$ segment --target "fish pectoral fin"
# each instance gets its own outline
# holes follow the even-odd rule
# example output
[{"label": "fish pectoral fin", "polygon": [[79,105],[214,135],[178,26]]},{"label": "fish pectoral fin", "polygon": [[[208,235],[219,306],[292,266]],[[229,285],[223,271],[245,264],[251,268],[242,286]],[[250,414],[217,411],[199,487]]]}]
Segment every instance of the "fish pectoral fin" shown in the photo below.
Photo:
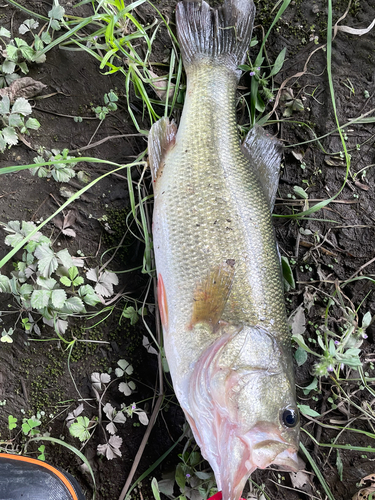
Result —
[{"label": "fish pectoral fin", "polygon": [[274,205],[278,186],[282,149],[281,143],[271,136],[267,134],[263,128],[255,125],[249,132],[242,145],[242,150],[244,154],[248,159],[263,189],[272,213]]},{"label": "fish pectoral fin", "polygon": [[168,118],[163,117],[154,124],[151,128],[148,139],[148,146],[149,162],[152,174],[153,182],[155,183],[162,173],[165,161],[165,157],[174,145],[176,140],[177,128],[176,124],[172,121],[171,123]]},{"label": "fish pectoral fin", "polygon": [[235,261],[232,259],[227,259],[225,262],[213,268],[201,282],[197,286],[194,293],[193,312],[191,322],[191,327],[200,323],[208,323],[212,328],[217,325],[221,317],[230,294],[235,272]]}]

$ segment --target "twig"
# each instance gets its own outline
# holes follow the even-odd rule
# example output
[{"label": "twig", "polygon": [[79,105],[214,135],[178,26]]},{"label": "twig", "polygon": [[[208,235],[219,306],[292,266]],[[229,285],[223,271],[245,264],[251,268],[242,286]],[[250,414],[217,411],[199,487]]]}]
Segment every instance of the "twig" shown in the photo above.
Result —
[{"label": "twig", "polygon": [[160,394],[157,400],[151,417],[147,428],[135,458],[131,469],[125,484],[122,490],[118,500],[124,500],[127,492],[132,482],[133,478],[138,466],[152,429],[156,420],[157,415],[159,411],[164,397],[163,394]]},{"label": "twig", "polygon": [[78,148],[74,150],[70,150],[68,154],[78,153],[85,150],[98,146],[109,140],[116,139],[118,139],[126,137],[131,137],[144,136],[144,134],[140,133],[135,133],[133,134],[123,134],[111,136],[109,136],[98,141],[94,143],[89,144],[80,148]]},{"label": "twig", "polygon": [[365,268],[375,261],[375,257],[373,258],[362,266],[351,276],[350,277],[347,281],[352,279],[360,272]]}]

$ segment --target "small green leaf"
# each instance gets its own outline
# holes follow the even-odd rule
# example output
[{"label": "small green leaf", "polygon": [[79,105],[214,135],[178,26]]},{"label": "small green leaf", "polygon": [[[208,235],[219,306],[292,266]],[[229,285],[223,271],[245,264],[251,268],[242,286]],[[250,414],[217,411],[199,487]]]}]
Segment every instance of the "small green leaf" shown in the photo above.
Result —
[{"label": "small green leaf", "polygon": [[302,366],[306,361],[308,356],[306,350],[301,347],[298,347],[294,355],[298,366]]},{"label": "small green leaf", "polygon": [[304,395],[308,395],[310,392],[311,391],[317,389],[318,385],[318,380],[315,376],[313,380],[313,381],[307,386],[303,388],[303,391]]},{"label": "small green leaf", "polygon": [[185,471],[183,467],[183,465],[180,461],[177,466],[176,468],[175,475],[175,480],[179,487],[182,493],[185,489],[186,481],[186,476]]},{"label": "small green leaf", "polygon": [[38,130],[40,127],[41,126],[38,120],[34,118],[30,118],[26,121],[25,125],[27,129],[36,130]]},{"label": "small green leaf", "polygon": [[9,113],[10,109],[10,100],[8,96],[4,96],[0,102],[0,114],[4,115],[5,114]]},{"label": "small green leaf", "polygon": [[44,44],[48,44],[51,43],[52,39],[50,35],[46,30],[45,32],[43,32],[41,36],[41,40],[42,40]]},{"label": "small green leaf", "polygon": [[11,145],[9,146],[16,145],[18,142],[18,137],[16,132],[14,128],[9,126],[7,126],[2,130],[2,134],[3,138],[7,144]]},{"label": "small green leaf", "polygon": [[60,23],[56,20],[54,20],[56,19],[52,20],[50,24],[52,29],[56,31],[57,31],[61,29]]},{"label": "small green leaf", "polygon": [[73,266],[69,268],[68,273],[69,277],[71,281],[75,281],[74,280],[78,275],[79,274],[78,269],[76,266]]},{"label": "small green leaf", "polygon": [[36,309],[41,309],[48,306],[49,300],[51,296],[51,291],[49,290],[34,290],[31,296],[31,306]]},{"label": "small green leaf", "polygon": [[0,274],[0,294],[1,292],[6,293],[10,293],[11,289],[10,288],[10,281],[8,277]]},{"label": "small green leaf", "polygon": [[15,62],[9,60],[5,60],[2,65],[2,69],[3,73],[7,74],[11,74],[14,73],[16,65]]},{"label": "small green leaf", "polygon": [[297,404],[298,407],[302,414],[313,417],[319,417],[320,415],[319,413],[312,409],[307,405],[303,405]]},{"label": "small green leaf", "polygon": [[2,37],[11,38],[11,32],[5,28],[4,27],[0,27],[0,37]]},{"label": "small green leaf", "polygon": [[54,5],[52,9],[48,12],[48,17],[54,20],[58,20],[58,21],[62,20],[65,13],[65,10],[61,5],[57,4],[58,5]]},{"label": "small green leaf", "polygon": [[82,301],[79,297],[71,297],[65,301],[64,305],[61,309],[69,313],[79,313],[84,311],[85,309],[84,305]]},{"label": "small green leaf", "polygon": [[294,186],[293,189],[295,194],[301,198],[304,199],[308,199],[308,195],[304,189],[299,186]]},{"label": "small green leaf", "polygon": [[54,252],[48,244],[44,243],[36,248],[35,252],[35,256],[38,260],[38,269],[44,277],[49,277],[56,270],[58,266],[58,262]]},{"label": "small green leaf", "polygon": [[33,418],[28,419],[24,418],[23,421],[22,427],[22,431],[26,436],[28,435],[32,436],[38,434],[39,432],[40,431],[36,428],[41,424],[41,421],[37,419],[33,419]]},{"label": "small green leaf", "polygon": [[276,59],[276,60],[272,69],[269,76],[273,76],[277,74],[281,69],[284,63],[286,51],[286,46],[280,53]]},{"label": "small green leaf", "polygon": [[24,284],[20,287],[19,292],[22,296],[26,297],[32,293],[34,289],[32,285],[28,284]]},{"label": "small green leaf", "polygon": [[60,282],[64,285],[68,287],[70,287],[72,283],[70,279],[68,277],[64,276],[63,275],[60,279]]},{"label": "small green leaf", "polygon": [[41,453],[39,454],[37,458],[40,460],[45,461],[45,445],[41,445],[38,449]]},{"label": "small green leaf", "polygon": [[9,119],[8,123],[10,127],[16,127],[20,128],[24,125],[23,118],[21,118],[20,114],[16,113],[12,113],[9,115]]},{"label": "small green leaf", "polygon": [[90,425],[90,420],[86,417],[79,416],[78,418],[77,416],[77,421],[70,425],[69,430],[70,434],[74,437],[76,437],[82,442],[87,441],[90,437],[90,433],[88,429],[89,423]]},{"label": "small green leaf", "polygon": [[8,418],[8,429],[11,430],[15,429],[17,426],[17,418],[16,418],[11,415],[9,415]]},{"label": "small green leaf", "polygon": [[17,113],[21,114],[25,116],[31,114],[32,110],[30,103],[25,98],[21,97],[17,98],[12,107],[12,113]]},{"label": "small green leaf", "polygon": [[288,258],[284,256],[281,256],[281,260],[283,277],[289,287],[289,288],[294,289],[295,287],[295,282],[292,269],[289,262]]},{"label": "small green leaf", "polygon": [[338,449],[335,451],[337,452],[336,463],[338,475],[341,482],[343,481],[343,463]]},{"label": "small green leaf", "polygon": [[123,310],[122,315],[123,317],[131,319],[130,320],[131,325],[135,325],[137,322],[139,318],[138,314],[134,307],[132,306],[130,306]]},{"label": "small green leaf", "polygon": [[54,289],[56,290],[52,290],[51,300],[54,307],[59,309],[62,308],[65,302],[67,297],[65,291],[61,289]]},{"label": "small green leaf", "polygon": [[372,319],[371,314],[372,313],[368,312],[363,316],[362,323],[362,328],[365,329],[370,325]]},{"label": "small green leaf", "polygon": [[73,266],[73,259],[68,250],[69,249],[64,249],[58,252],[57,252],[56,256],[61,262],[63,266],[69,269]]},{"label": "small green leaf", "polygon": [[79,295],[87,305],[94,306],[101,301],[99,298],[96,294],[93,288],[89,285],[84,285],[79,288],[78,293]]}]

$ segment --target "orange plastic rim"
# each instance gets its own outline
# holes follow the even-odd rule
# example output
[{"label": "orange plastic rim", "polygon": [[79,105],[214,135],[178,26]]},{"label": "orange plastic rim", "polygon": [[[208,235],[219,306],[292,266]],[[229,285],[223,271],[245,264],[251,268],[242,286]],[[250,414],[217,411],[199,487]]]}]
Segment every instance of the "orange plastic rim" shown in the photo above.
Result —
[{"label": "orange plastic rim", "polygon": [[78,500],[77,495],[73,487],[68,479],[64,474],[54,467],[42,461],[35,459],[23,456],[4,453],[0,453],[0,458],[5,458],[19,461],[37,465],[46,469],[50,471],[61,480],[61,481],[66,487],[71,495],[73,500]]}]

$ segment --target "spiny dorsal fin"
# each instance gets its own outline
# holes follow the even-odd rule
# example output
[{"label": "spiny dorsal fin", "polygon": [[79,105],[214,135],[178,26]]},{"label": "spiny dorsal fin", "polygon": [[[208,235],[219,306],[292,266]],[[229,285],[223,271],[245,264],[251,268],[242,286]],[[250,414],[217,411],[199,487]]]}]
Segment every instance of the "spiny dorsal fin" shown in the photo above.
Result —
[{"label": "spiny dorsal fin", "polygon": [[272,213],[274,205],[278,186],[282,149],[281,143],[265,132],[264,129],[258,126],[254,126],[247,135],[242,145],[242,151],[248,159],[263,188]]},{"label": "spiny dorsal fin", "polygon": [[164,165],[165,157],[169,150],[174,146],[177,132],[177,125],[172,121],[170,123],[168,118],[163,117],[152,126],[148,138],[148,146],[149,162],[152,174],[153,181],[155,182],[161,173]]},{"label": "spiny dorsal fin", "polygon": [[194,293],[194,302],[191,326],[201,323],[206,323],[213,327],[218,324],[221,317],[230,294],[235,272],[235,262],[232,258],[215,267],[208,273],[207,277],[198,284]]}]

